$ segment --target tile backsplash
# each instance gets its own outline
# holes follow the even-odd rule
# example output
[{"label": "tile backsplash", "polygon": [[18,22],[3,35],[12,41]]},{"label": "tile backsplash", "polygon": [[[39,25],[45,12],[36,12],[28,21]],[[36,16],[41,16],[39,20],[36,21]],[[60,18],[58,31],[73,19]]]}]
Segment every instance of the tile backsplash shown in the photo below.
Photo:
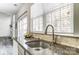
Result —
[{"label": "tile backsplash", "polygon": [[[78,37],[74,37],[66,36],[55,35],[54,39],[55,38],[56,39],[56,43],[69,46],[77,48],[79,48],[79,38]],[[35,33],[34,32],[33,37],[43,39],[41,40],[45,40],[51,42],[52,42],[52,36],[51,35],[47,35]]]}]

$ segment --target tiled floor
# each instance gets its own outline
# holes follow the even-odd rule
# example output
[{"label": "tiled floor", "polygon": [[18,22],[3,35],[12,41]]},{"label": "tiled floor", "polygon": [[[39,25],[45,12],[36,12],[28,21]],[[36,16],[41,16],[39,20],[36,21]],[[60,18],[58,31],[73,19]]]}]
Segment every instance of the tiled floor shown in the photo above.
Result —
[{"label": "tiled floor", "polygon": [[11,39],[5,38],[0,38],[0,55],[12,55],[13,54],[13,50],[12,43]]}]

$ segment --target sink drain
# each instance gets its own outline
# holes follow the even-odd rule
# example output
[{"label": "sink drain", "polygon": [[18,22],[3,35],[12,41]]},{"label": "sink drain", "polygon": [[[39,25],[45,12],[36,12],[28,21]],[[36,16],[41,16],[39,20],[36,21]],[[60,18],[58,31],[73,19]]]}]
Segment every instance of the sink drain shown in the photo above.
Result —
[{"label": "sink drain", "polygon": [[40,48],[36,48],[35,50],[40,51]]}]

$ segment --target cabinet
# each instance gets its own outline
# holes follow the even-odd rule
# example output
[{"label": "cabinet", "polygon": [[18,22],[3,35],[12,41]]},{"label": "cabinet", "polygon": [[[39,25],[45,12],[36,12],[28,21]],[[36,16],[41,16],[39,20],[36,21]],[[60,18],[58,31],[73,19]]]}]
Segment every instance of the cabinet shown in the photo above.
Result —
[{"label": "cabinet", "polygon": [[24,49],[24,47],[20,44],[18,44],[20,43],[15,40],[13,40],[13,45],[14,55],[29,55],[30,53]]},{"label": "cabinet", "polygon": [[18,55],[24,55],[24,50],[19,44],[18,47]]},{"label": "cabinet", "polygon": [[18,45],[18,55],[30,55],[29,52],[26,51],[22,46]]},{"label": "cabinet", "polygon": [[13,38],[13,53],[14,55],[18,55],[18,44]]}]

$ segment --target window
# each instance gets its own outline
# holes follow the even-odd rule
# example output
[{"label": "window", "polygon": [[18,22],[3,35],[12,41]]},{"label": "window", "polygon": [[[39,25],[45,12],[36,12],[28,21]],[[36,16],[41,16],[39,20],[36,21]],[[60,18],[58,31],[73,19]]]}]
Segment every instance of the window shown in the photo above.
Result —
[{"label": "window", "polygon": [[43,30],[43,17],[42,16],[35,19],[33,19],[33,32],[42,32]]},{"label": "window", "polygon": [[50,13],[46,15],[46,27],[48,24],[52,24],[52,23],[51,20],[52,22],[51,18],[52,20],[51,16],[52,18],[51,13]]},{"label": "window", "polygon": [[73,6],[72,5],[68,5],[63,8],[61,8],[61,18],[60,23],[61,21],[61,27],[60,25],[61,32],[72,33],[73,33]]},{"label": "window", "polygon": [[[32,25],[33,32],[41,32],[44,30],[42,29],[46,27],[43,26],[47,26],[49,24],[53,25],[54,29],[55,32],[60,33],[73,33],[73,4],[62,4],[64,3],[56,4],[45,3],[43,4],[36,4],[32,5],[31,9],[31,13]],[[49,26],[48,32],[51,32],[52,31],[50,27]]]},{"label": "window", "polygon": [[24,39],[24,36],[27,31],[27,17],[25,17],[19,20],[18,21],[18,38],[19,40]]},{"label": "window", "polygon": [[35,3],[37,4],[33,4],[31,8],[31,13],[32,25],[33,26],[32,29],[33,32],[42,32],[43,30],[43,13],[42,4],[40,3],[41,4]]},{"label": "window", "polygon": [[[67,5],[63,7],[57,9],[47,14],[46,15],[46,27],[48,24],[52,24],[54,26],[55,32],[66,33],[73,33],[73,5],[71,4],[69,5]],[[51,32],[51,29],[49,29],[49,32]]]},{"label": "window", "polygon": [[[52,17],[51,19],[51,13],[50,13],[46,15],[46,26],[50,24],[52,24],[52,19],[51,21]],[[49,27],[48,32],[52,32],[51,27]]]}]

